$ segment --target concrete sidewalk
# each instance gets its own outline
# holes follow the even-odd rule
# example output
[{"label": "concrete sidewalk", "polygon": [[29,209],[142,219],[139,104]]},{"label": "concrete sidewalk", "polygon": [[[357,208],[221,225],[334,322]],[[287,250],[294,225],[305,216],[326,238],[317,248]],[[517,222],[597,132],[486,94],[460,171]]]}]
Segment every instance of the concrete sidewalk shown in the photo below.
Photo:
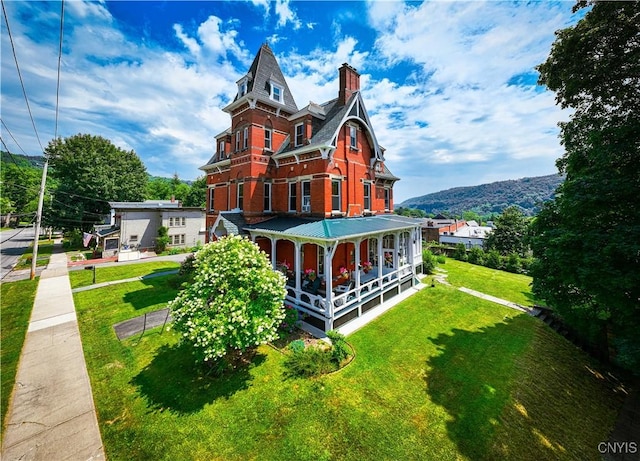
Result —
[{"label": "concrete sidewalk", "polygon": [[68,273],[66,254],[54,251],[47,267],[40,276],[33,309],[18,368],[14,390],[7,417],[7,425],[2,448],[2,460],[98,460],[105,459],[90,383],[85,363]]}]

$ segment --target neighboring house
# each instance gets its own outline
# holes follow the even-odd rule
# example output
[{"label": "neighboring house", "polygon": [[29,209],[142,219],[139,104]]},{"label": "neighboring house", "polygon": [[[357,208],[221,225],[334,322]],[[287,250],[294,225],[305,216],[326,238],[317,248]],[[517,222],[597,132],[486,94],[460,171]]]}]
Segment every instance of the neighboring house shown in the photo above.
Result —
[{"label": "neighboring house", "polygon": [[103,244],[103,258],[127,252],[154,249],[159,227],[163,226],[168,228],[169,247],[191,247],[205,242],[205,214],[203,209],[199,207],[182,207],[178,201],[156,200],[149,200],[142,202],[109,202],[112,210],[110,226],[96,226],[96,233]]},{"label": "neighboring house", "polygon": [[479,226],[476,221],[468,221],[453,219],[444,219],[431,218],[423,220],[422,232],[423,238],[426,242],[430,242],[434,241],[442,244],[455,245],[462,242],[467,248],[476,247],[482,248],[487,235],[491,232],[492,228],[484,226]]},{"label": "neighboring house", "polygon": [[[306,314],[305,322],[318,330],[327,331],[350,321],[413,286],[422,262],[421,249],[420,221],[393,214],[393,185],[397,179],[384,164],[384,150],[378,143],[360,91],[359,74],[346,63],[339,70],[338,97],[323,104],[310,103],[302,109],[298,108],[272,51],[267,45],[262,45],[247,73],[237,83],[237,93],[232,102],[222,109],[231,116],[231,127],[216,136],[216,152],[202,170],[206,171],[208,188],[206,223],[209,241],[230,234],[245,234],[270,255],[274,269],[280,269],[288,275],[287,301]],[[310,284],[303,273],[313,270],[321,281]]]}]

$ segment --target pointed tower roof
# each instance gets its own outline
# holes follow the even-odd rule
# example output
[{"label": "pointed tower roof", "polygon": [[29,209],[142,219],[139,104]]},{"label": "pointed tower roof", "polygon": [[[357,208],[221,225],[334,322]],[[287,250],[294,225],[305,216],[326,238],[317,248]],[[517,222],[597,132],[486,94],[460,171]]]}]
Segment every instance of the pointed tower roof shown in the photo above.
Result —
[{"label": "pointed tower roof", "polygon": [[247,100],[255,101],[259,100],[264,103],[283,109],[290,113],[294,113],[299,111],[286,81],[271,48],[265,43],[261,47],[254,59],[247,73],[238,82],[238,91],[232,103],[231,103],[222,110],[229,112]]}]

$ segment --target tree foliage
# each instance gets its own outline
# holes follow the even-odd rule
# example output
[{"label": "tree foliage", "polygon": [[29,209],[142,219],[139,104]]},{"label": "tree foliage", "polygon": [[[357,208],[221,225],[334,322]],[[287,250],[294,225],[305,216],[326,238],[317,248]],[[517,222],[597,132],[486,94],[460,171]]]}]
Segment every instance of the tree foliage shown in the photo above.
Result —
[{"label": "tree foliage", "polygon": [[485,244],[486,248],[490,250],[495,250],[502,255],[507,255],[513,253],[524,257],[528,251],[527,235],[528,233],[528,225],[527,220],[518,207],[508,207],[494,222],[494,228],[487,238]]},{"label": "tree foliage", "polygon": [[[560,172],[567,176],[554,201],[545,206],[535,221],[532,247],[537,260],[532,270],[535,294],[545,299],[575,327],[594,340],[606,338],[605,329],[618,347],[618,361],[628,367],[640,369],[640,229],[640,158],[640,2],[597,2],[574,27],[558,31],[548,59],[539,66],[540,82],[556,92],[557,104],[575,110],[569,121],[561,124],[561,141],[566,151],[557,163]],[[579,2],[574,9],[587,6],[587,2]]]},{"label": "tree foliage", "polygon": [[242,237],[232,235],[206,245],[196,253],[194,281],[170,303],[175,328],[182,334],[182,341],[191,345],[198,361],[215,362],[234,350],[241,351],[277,339],[277,329],[285,316],[283,303],[286,292],[285,288],[286,278],[281,274],[273,270],[268,257],[257,245]]},{"label": "tree foliage", "polygon": [[207,186],[205,176],[199,177],[190,184],[179,179],[178,175],[174,174],[173,178],[154,177],[150,178],[147,184],[145,194],[146,199],[155,200],[169,200],[172,198],[181,202],[184,207],[205,207]]},{"label": "tree foliage", "polygon": [[126,151],[115,146],[108,140],[102,137],[85,134],[78,134],[64,139],[60,138],[51,141],[45,150],[51,169],[51,176],[59,181],[50,209],[45,216],[47,224],[63,229],[78,229],[87,231],[105,215],[110,211],[109,201],[139,201],[143,199],[147,180],[147,175],[145,167],[134,151]]}]

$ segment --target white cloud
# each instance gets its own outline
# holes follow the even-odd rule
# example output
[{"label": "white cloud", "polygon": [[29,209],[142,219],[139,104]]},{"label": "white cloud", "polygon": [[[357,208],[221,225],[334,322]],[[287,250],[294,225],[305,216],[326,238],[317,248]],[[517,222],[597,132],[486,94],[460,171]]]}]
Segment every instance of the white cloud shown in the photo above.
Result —
[{"label": "white cloud", "polygon": [[278,18],[277,24],[279,27],[283,27],[290,23],[294,29],[299,29],[302,25],[302,23],[295,12],[291,9],[290,4],[290,0],[275,0],[274,7],[276,15]]}]

